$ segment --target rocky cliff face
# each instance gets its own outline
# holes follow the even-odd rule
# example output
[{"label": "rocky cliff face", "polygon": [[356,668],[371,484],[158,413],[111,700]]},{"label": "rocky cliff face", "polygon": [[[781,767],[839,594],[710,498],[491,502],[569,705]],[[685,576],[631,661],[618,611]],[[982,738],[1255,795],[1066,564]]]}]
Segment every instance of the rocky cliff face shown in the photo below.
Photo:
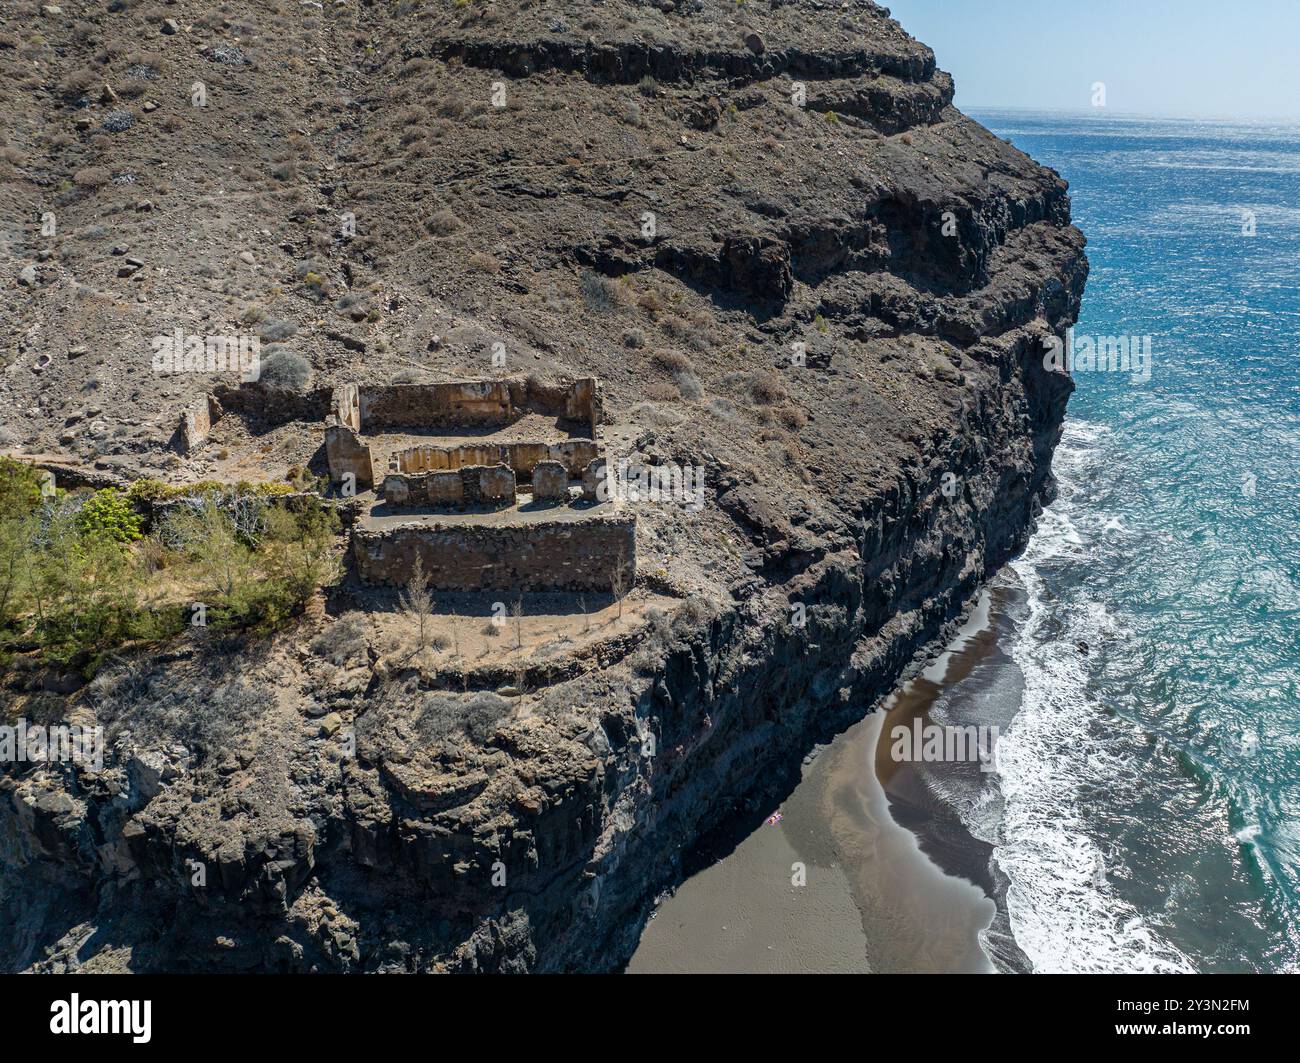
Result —
[{"label": "rocky cliff face", "polygon": [[[129,654],[60,706],[67,719],[101,723],[111,738],[104,768],[6,764],[0,777],[0,960],[7,969],[364,970],[607,970],[627,961],[655,896],[680,878],[688,849],[754,798],[789,786],[810,747],[864,714],[960,616],[976,588],[1024,542],[1051,487],[1050,462],[1072,383],[1042,367],[1042,337],[1074,322],[1088,269],[1062,181],[952,108],[951,79],[874,3],[662,3],[338,4],[304,15],[297,4],[225,17],[188,2],[161,9],[176,27],[129,3],[30,22],[10,19],[0,51],[38,107],[5,89],[12,133],[3,176],[24,218],[55,202],[61,235],[10,234],[18,341],[3,380],[10,443],[131,476],[148,470],[184,480],[318,461],[316,436],[220,441],[182,458],[165,446],[176,407],[213,383],[147,374],[150,333],[250,327],[293,344],[324,383],[389,374],[483,375],[496,342],[529,371],[603,378],[611,453],[705,470],[705,507],[640,506],[637,568],[669,608],[616,624],[590,653],[538,659],[511,672],[402,668],[385,654],[372,625],[376,604],[347,584],[289,633],[268,641],[190,641],[147,659]],[[67,128],[51,135],[33,114],[44,108]],[[120,246],[145,265],[119,276]],[[207,106],[191,105],[193,81],[205,82]],[[489,691],[511,673],[508,699]]]}]

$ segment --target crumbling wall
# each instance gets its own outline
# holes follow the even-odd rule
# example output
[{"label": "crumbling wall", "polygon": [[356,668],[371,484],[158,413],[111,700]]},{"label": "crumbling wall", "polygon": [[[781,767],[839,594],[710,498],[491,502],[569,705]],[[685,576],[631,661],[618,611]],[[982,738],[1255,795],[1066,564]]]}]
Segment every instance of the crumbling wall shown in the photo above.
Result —
[{"label": "crumbling wall", "polygon": [[465,500],[465,479],[459,471],[429,473],[424,476],[424,492],[427,503],[433,506],[450,507],[463,507]]},{"label": "crumbling wall", "polygon": [[466,505],[514,505],[517,500],[516,492],[517,482],[513,470],[505,465],[463,467],[460,471],[464,492]]},{"label": "crumbling wall", "polygon": [[237,412],[267,428],[297,421],[319,422],[332,416],[334,389],[322,386],[302,393],[271,386],[261,381],[249,381],[236,386],[218,385],[214,390],[214,396],[224,410]]},{"label": "crumbling wall", "polygon": [[349,472],[354,476],[356,487],[367,488],[374,484],[373,460],[370,448],[362,442],[356,430],[347,424],[340,423],[331,416],[331,423],[327,425],[325,432],[325,447],[331,482],[341,483]]},{"label": "crumbling wall", "polygon": [[361,429],[361,416],[359,387],[355,384],[343,384],[334,389],[331,396],[331,412],[334,418],[340,423],[346,425],[359,433]]},{"label": "crumbling wall", "polygon": [[509,380],[513,403],[520,409],[589,424],[592,436],[603,419],[602,393],[598,380],[592,376],[574,379],[562,377],[551,383],[532,377]]},{"label": "crumbling wall", "polygon": [[339,410],[346,388],[354,389],[358,415],[354,427],[363,432],[425,428],[450,429],[469,427],[491,427],[509,424],[525,413],[532,412],[591,425],[593,435],[603,416],[600,385],[594,377],[563,379],[550,384],[533,378],[500,379],[419,384],[345,385],[335,388],[331,399],[334,415],[346,423],[351,423]]},{"label": "crumbling wall", "polygon": [[544,461],[538,463],[533,470],[532,493],[534,502],[549,501],[568,501],[569,473],[563,464],[557,461]]},{"label": "crumbling wall", "polygon": [[383,529],[354,529],[352,543],[356,572],[365,583],[400,587],[408,581],[417,555],[435,590],[466,591],[493,589],[517,591],[629,591],[635,579],[635,515],[619,514],[576,521],[559,520],[503,525],[484,525],[411,523]]},{"label": "crumbling wall", "polygon": [[[364,442],[362,433],[405,430],[448,431],[505,426],[529,411],[588,424],[593,437],[603,415],[599,382],[593,377],[547,383],[531,378],[412,384],[371,385],[347,383],[328,390],[326,444],[332,480],[338,483],[346,472],[352,472],[361,486],[374,484],[374,457]],[[593,439],[575,438],[551,443],[527,442],[420,446],[397,452],[389,469],[404,474],[457,470],[466,466],[509,466],[517,478],[528,480],[539,461],[559,461],[575,477],[599,454]],[[262,385],[245,385],[235,397],[241,409],[267,420],[270,392]],[[322,402],[319,390],[292,403],[295,410]]]},{"label": "crumbling wall", "polygon": [[544,461],[560,462],[573,475],[578,475],[599,454],[597,443],[586,439],[572,439],[551,443],[518,442],[495,444],[469,444],[454,446],[423,445],[396,452],[397,472],[414,473],[438,470],[455,470],[466,465],[490,465],[505,464],[511,468],[519,478],[526,480],[530,478],[536,465]]},{"label": "crumbling wall", "polygon": [[567,396],[566,415],[570,419],[588,422],[591,426],[591,433],[595,434],[597,426],[603,418],[602,398],[599,384],[595,378],[588,377],[575,380]]},{"label": "crumbling wall", "polygon": [[367,432],[404,429],[486,427],[505,425],[517,418],[507,382],[496,380],[423,384],[362,385],[358,388],[359,410],[359,428]]},{"label": "crumbling wall", "polygon": [[[605,457],[598,457],[590,462],[582,472],[582,497],[585,502],[607,501],[607,498],[600,498],[602,485],[606,483],[608,476],[607,463]],[[604,493],[608,494],[607,488]]]},{"label": "crumbling wall", "polygon": [[223,408],[215,397],[208,395],[197,400],[182,412],[177,432],[176,442],[182,453],[191,453],[202,447],[207,441],[213,424],[219,419]]},{"label": "crumbling wall", "polygon": [[407,474],[390,472],[383,480],[381,490],[386,503],[396,506],[406,505],[465,508],[477,506],[501,507],[514,505],[517,500],[517,482],[512,470],[506,465],[473,465],[454,470]]}]

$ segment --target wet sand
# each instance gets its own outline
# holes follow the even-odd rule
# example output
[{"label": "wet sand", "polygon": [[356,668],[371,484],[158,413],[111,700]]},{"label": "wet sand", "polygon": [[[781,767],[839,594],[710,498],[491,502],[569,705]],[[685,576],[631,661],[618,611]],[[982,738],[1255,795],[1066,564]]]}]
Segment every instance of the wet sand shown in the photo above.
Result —
[{"label": "wet sand", "polygon": [[[840,735],[805,766],[802,781],[782,805],[780,823],[763,823],[727,854],[687,880],[657,911],[627,969],[629,973],[988,972],[995,969],[980,944],[998,914],[988,870],[989,845],[973,838],[937,796],[930,765],[895,762],[890,755],[889,729],[919,717],[924,721],[939,698],[971,680],[972,673],[996,651],[997,625],[990,620],[991,597],[986,592],[949,648],[873,714]],[[791,884],[794,863],[806,865],[806,885]],[[968,775],[979,767],[961,765]]]},{"label": "wet sand", "polygon": [[[868,973],[867,945],[849,883],[828,852],[822,854],[824,829],[793,794],[780,824],[763,823],[729,855],[688,880],[651,920],[627,969],[629,973]],[[804,886],[791,883],[800,863],[805,866]]]}]

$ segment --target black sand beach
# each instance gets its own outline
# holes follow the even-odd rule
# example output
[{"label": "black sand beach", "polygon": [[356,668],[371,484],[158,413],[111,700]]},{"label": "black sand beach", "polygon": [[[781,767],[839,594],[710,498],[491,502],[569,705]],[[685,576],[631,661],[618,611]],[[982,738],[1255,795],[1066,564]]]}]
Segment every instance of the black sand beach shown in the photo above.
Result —
[{"label": "black sand beach", "polygon": [[[875,712],[843,733],[806,764],[801,782],[781,806],[779,822],[765,822],[690,879],[660,905],[627,969],[629,973],[701,972],[984,972],[1024,966],[995,901],[999,888],[989,868],[990,844],[973,836],[963,822],[963,812],[988,799],[988,777],[977,764],[899,762],[892,758],[889,737],[895,727],[921,723],[1007,725],[1016,708],[1014,667],[998,646],[1009,629],[1015,594],[1001,587],[985,592],[948,649]],[[806,866],[806,884],[797,884],[798,864]]]}]

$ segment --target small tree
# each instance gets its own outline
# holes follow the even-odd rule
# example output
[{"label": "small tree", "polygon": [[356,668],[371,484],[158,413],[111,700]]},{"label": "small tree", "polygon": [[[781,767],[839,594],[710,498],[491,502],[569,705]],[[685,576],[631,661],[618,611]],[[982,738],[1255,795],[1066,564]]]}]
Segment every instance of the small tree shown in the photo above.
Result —
[{"label": "small tree", "polygon": [[207,493],[182,500],[163,522],[159,537],[167,545],[180,550],[197,561],[204,579],[212,584],[222,596],[230,598],[239,584],[246,581],[252,565],[251,550],[239,535],[234,519],[213,494]]},{"label": "small tree", "polygon": [[623,600],[627,589],[626,558],[625,549],[620,546],[616,556],[611,575],[611,588],[617,603],[617,620],[621,621],[623,614]]},{"label": "small tree", "polygon": [[428,578],[424,571],[421,558],[418,553],[405,589],[400,593],[400,602],[403,613],[408,617],[414,619],[417,625],[418,636],[417,653],[424,651],[429,641],[429,630],[433,609],[433,597],[428,588]]},{"label": "small tree", "polygon": [[35,526],[35,518],[0,516],[0,632],[4,629],[11,619],[20,611],[27,582],[27,563],[31,552]]},{"label": "small tree", "polygon": [[334,551],[334,536],[339,525],[335,512],[313,502],[300,511],[292,511],[286,507],[274,506],[267,509],[261,555],[270,560],[269,572],[280,580],[293,602],[299,605],[304,603],[322,587],[336,581],[341,573],[341,565]]},{"label": "small tree", "polygon": [[511,613],[514,620],[515,633],[516,637],[516,649],[522,649],[522,617],[523,611],[522,598],[519,598],[511,609]]}]

